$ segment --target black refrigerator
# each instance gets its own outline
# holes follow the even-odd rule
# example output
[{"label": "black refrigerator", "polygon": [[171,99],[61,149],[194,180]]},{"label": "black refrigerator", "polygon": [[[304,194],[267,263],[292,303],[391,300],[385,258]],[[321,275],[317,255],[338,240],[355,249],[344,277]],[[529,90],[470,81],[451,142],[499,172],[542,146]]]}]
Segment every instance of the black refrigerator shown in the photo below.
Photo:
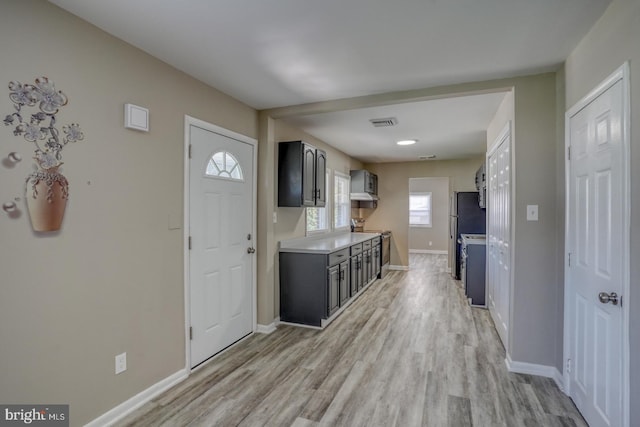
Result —
[{"label": "black refrigerator", "polygon": [[456,279],[460,280],[461,250],[461,234],[486,234],[486,210],[479,207],[479,192],[453,192],[450,201],[450,224],[449,261],[452,276]]}]

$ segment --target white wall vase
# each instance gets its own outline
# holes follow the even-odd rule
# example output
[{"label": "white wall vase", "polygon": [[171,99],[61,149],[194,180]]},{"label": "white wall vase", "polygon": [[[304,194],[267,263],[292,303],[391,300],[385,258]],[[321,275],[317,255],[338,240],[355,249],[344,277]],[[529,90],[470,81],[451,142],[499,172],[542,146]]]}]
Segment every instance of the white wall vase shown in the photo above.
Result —
[{"label": "white wall vase", "polygon": [[33,230],[37,232],[50,232],[59,230],[62,224],[69,194],[68,190],[69,186],[67,179],[58,171],[59,165],[48,169],[39,169],[28,176],[26,180],[25,197]]}]

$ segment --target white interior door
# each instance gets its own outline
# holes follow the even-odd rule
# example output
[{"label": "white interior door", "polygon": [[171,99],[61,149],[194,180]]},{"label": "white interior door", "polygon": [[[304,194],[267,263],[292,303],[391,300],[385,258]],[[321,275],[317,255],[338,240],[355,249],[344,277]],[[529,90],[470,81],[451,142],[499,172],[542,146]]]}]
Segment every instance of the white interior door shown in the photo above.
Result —
[{"label": "white interior door", "polygon": [[497,140],[497,148],[490,153],[488,160],[489,170],[488,174],[487,215],[488,219],[487,232],[488,255],[487,262],[487,303],[497,331],[505,347],[507,347],[509,326],[511,266],[511,241],[511,216],[511,180],[510,169],[511,159],[510,152],[511,138],[510,129],[508,125]]},{"label": "white interior door", "polygon": [[[568,197],[568,220],[567,249],[569,253],[569,266],[567,271],[568,357],[569,393],[590,426],[623,426],[623,310],[621,302],[625,277],[625,232],[625,190],[626,186],[623,139],[623,82],[619,80],[568,118],[570,151]],[[618,302],[614,304],[613,298],[599,297],[600,292],[618,295]]]},{"label": "white interior door", "polygon": [[253,195],[253,145],[220,134],[191,124],[190,130],[191,155],[189,185],[189,229],[191,249],[189,255],[191,344],[191,367],[195,366],[253,331],[253,254],[254,250],[253,221],[254,210]]}]

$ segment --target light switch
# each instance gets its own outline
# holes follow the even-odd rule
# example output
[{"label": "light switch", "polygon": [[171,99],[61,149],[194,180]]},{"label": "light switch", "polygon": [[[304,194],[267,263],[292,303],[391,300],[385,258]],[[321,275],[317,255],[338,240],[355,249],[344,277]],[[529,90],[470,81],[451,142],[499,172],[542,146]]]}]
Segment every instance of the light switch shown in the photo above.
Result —
[{"label": "light switch", "polygon": [[527,205],[527,221],[538,221],[538,205]]}]

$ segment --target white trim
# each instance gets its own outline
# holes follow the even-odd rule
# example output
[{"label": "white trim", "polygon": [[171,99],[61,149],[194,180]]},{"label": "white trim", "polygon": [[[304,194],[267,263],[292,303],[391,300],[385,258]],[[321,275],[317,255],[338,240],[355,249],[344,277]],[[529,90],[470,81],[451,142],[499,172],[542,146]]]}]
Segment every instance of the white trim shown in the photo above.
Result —
[{"label": "white trim", "polygon": [[[570,145],[570,119],[612,86],[620,80],[622,84],[622,95],[623,99],[622,126],[623,173],[623,212],[624,220],[622,237],[623,241],[623,272],[622,295],[627,297],[630,292],[630,258],[631,210],[630,149],[631,124],[630,83],[630,65],[627,61],[605,79],[565,113],[565,153]],[[625,298],[626,303],[621,306],[623,319],[622,332],[622,377],[622,410],[623,426],[630,426],[630,345],[629,341],[630,331],[629,316],[630,312],[629,299]],[[569,271],[565,267],[564,274],[564,336],[563,361],[567,361],[570,357],[571,338],[570,333],[570,305],[566,296],[571,285]],[[570,161],[565,154],[565,244],[564,265],[568,265],[568,247],[570,226],[568,213],[571,195],[570,190]],[[563,376],[565,393],[570,396],[570,377],[565,368]]]},{"label": "white trim", "polygon": [[523,362],[513,361],[508,353],[505,362],[508,372],[540,376],[553,379],[556,384],[561,391],[564,391],[562,374],[560,372],[556,367],[552,366],[542,365]]},{"label": "white trim", "polygon": [[139,393],[91,421],[84,426],[88,427],[104,427],[111,426],[154,398],[187,378],[189,375],[188,369],[182,369]]},{"label": "white trim", "polygon": [[409,266],[397,265],[389,265],[389,270],[404,271],[409,271],[410,269],[410,267]]},{"label": "white trim", "polygon": [[[187,115],[185,115],[184,140],[184,181],[183,190],[184,196],[183,201],[184,205],[183,216],[183,244],[184,252],[183,256],[185,321],[185,369],[191,372],[191,359],[190,336],[189,332],[190,324],[190,263],[188,242],[190,230],[190,201],[189,197],[190,193],[189,183],[190,169],[189,149],[190,141],[190,129],[192,125],[251,145],[253,149],[253,163],[252,167],[253,179],[252,185],[253,189],[252,200],[253,207],[252,218],[252,226],[253,246],[258,248],[257,235],[257,182],[258,147],[257,140],[249,137]],[[252,258],[252,297],[253,301],[252,314],[252,332],[257,330],[257,255]]]},{"label": "white trim", "polygon": [[[334,169],[332,177],[332,209],[330,214],[331,220],[332,231],[336,232],[339,231],[350,231],[350,224],[348,220],[345,226],[336,227],[335,207],[337,206],[336,201],[336,194],[335,190],[336,178],[337,176],[348,181],[347,190],[351,189],[350,188],[351,176]],[[348,202],[347,206],[350,213],[351,206],[350,193],[346,194]]]},{"label": "white trim", "polygon": [[448,254],[448,250],[435,250],[417,249],[409,249],[409,253],[422,254]]},{"label": "white trim", "polygon": [[265,334],[270,334],[276,331],[277,330],[277,326],[280,322],[279,323],[279,319],[275,319],[274,321],[269,324],[265,325],[261,324],[257,324],[257,326],[255,332]]}]

